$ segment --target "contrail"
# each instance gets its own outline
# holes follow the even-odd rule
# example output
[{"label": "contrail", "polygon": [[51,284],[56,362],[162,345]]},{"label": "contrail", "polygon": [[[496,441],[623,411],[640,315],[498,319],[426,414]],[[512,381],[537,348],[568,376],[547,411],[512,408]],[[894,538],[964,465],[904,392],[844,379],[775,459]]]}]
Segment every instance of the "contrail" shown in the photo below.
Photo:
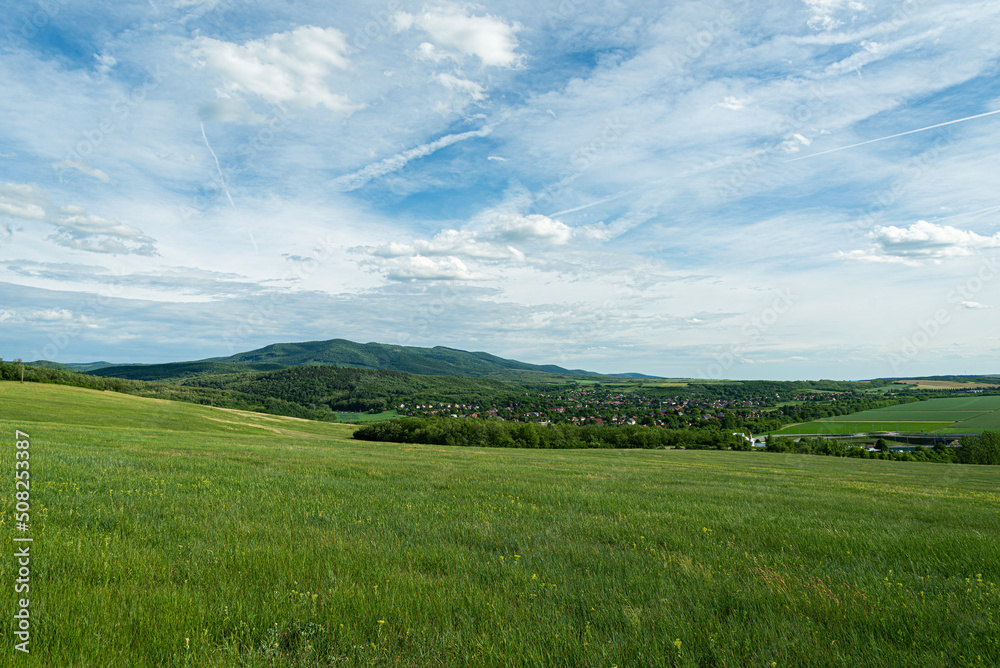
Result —
[{"label": "contrail", "polygon": [[1000,113],[1000,109],[955,120],[937,124],[918,129],[891,135],[824,151],[788,160],[784,162],[793,162],[826,154],[886,140],[929,130],[963,122],[988,116]]},{"label": "contrail", "polygon": [[604,198],[600,200],[596,201],[569,209],[549,214],[547,217],[552,218],[558,216],[576,212],[585,209],[624,197],[635,191],[632,189],[622,193]]},{"label": "contrail", "polygon": [[937,223],[943,221],[950,220],[956,218],[960,218],[978,215],[983,213],[995,211],[1000,209],[1000,205],[996,205],[975,211],[955,214],[941,218],[935,218],[933,222]]},{"label": "contrail", "polygon": [[482,129],[456,134],[447,135],[432,142],[409,149],[391,157],[369,165],[353,173],[340,176],[332,181],[344,191],[351,191],[356,190],[376,178],[399,170],[412,160],[426,156],[450,145],[471,138],[480,138],[488,136],[493,130],[496,124],[484,126]]},{"label": "contrail", "polygon": [[224,190],[231,205],[235,208],[234,204],[224,179],[219,161],[214,151],[211,147],[207,139],[207,136],[205,132],[203,122],[200,122],[201,130],[206,146],[215,160],[222,185]]}]

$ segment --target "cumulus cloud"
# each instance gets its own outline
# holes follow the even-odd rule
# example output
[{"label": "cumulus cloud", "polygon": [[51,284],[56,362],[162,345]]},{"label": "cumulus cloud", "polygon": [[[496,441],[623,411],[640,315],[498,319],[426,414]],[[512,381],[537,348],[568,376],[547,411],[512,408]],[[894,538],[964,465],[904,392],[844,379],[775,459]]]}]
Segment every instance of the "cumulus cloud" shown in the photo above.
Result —
[{"label": "cumulus cloud", "polygon": [[45,207],[47,203],[46,193],[35,184],[21,184],[7,183],[0,185],[0,214],[30,220],[43,220],[46,215]]},{"label": "cumulus cloud", "polygon": [[274,104],[293,103],[308,107],[322,106],[334,112],[349,112],[360,108],[346,96],[332,92],[326,80],[334,70],[346,70],[350,63],[345,55],[348,49],[344,34],[335,29],[312,26],[302,26],[288,32],[276,33],[262,39],[249,41],[241,45],[205,37],[196,38],[190,48],[190,54],[199,65],[217,73],[226,79],[228,90],[255,94]]},{"label": "cumulus cloud", "polygon": [[493,277],[471,269],[467,263],[474,263],[526,265],[529,261],[526,251],[543,256],[552,249],[567,244],[575,239],[593,239],[599,237],[591,227],[572,228],[560,221],[541,215],[495,214],[485,224],[481,221],[460,230],[444,229],[430,239],[422,239],[409,242],[392,242],[378,247],[358,247],[351,250],[369,256],[369,263],[393,280],[423,279],[430,277],[440,280],[483,280]]},{"label": "cumulus cloud", "polygon": [[525,216],[504,214],[499,216],[483,230],[483,235],[492,239],[514,243],[542,242],[556,244],[564,244],[570,241],[574,233],[572,228],[558,220],[554,220],[546,216],[537,214]]},{"label": "cumulus cloud", "polygon": [[57,324],[71,324],[90,329],[97,329],[101,326],[92,318],[85,315],[75,313],[65,308],[47,308],[24,311],[20,313],[9,311],[0,311],[0,322],[8,321],[14,323],[24,323],[48,325]]},{"label": "cumulus cloud", "polygon": [[401,11],[394,15],[394,23],[397,30],[420,29],[430,36],[431,40],[420,45],[418,52],[421,57],[436,60],[452,55],[440,49],[450,49],[462,55],[478,57],[483,65],[511,68],[519,66],[523,61],[523,56],[516,53],[517,45],[516,34],[521,28],[517,23],[509,24],[501,18],[488,15],[482,16],[470,16],[465,7],[454,5],[442,5],[414,15]]},{"label": "cumulus cloud", "polygon": [[850,11],[857,12],[865,10],[865,5],[857,0],[804,0],[811,11],[811,16],[808,22],[809,26],[817,30],[833,30],[844,24],[841,16]]},{"label": "cumulus cloud", "polygon": [[89,213],[80,207],[65,206],[59,208],[59,214],[50,221],[57,227],[56,232],[48,238],[54,242],[68,248],[91,252],[115,254],[156,255],[155,240],[147,236],[140,230],[117,221],[100,217]]},{"label": "cumulus cloud", "polygon": [[388,258],[419,255],[424,256],[463,256],[467,258],[489,260],[502,260],[507,259],[524,260],[523,252],[509,246],[503,246],[481,241],[474,232],[447,229],[441,231],[430,240],[418,240],[408,244],[393,242],[376,248],[366,249],[373,256]]},{"label": "cumulus cloud", "polygon": [[940,262],[946,259],[971,255],[977,251],[995,248],[1000,248],[1000,233],[988,237],[969,231],[946,225],[940,225],[921,220],[907,227],[887,226],[876,226],[867,236],[875,242],[876,248],[869,250],[857,250],[846,253],[837,253],[841,258],[865,261],[916,264],[922,261]]},{"label": "cumulus cloud", "polygon": [[960,305],[966,309],[975,310],[989,309],[993,306],[982,304],[978,302],[972,301],[963,301]]},{"label": "cumulus cloud", "polygon": [[461,259],[454,257],[449,257],[438,259],[418,255],[413,257],[381,258],[377,259],[375,263],[378,269],[384,272],[389,280],[400,281],[439,280],[456,280],[465,281],[486,280],[488,276],[471,270]]}]

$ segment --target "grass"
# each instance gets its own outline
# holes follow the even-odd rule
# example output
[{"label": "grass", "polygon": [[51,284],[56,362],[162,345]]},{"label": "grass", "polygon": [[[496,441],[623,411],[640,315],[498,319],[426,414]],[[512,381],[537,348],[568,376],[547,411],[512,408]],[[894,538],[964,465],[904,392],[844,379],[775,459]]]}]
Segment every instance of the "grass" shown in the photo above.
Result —
[{"label": "grass", "polygon": [[1000,430],[1000,396],[971,396],[969,397],[940,398],[832,417],[786,427],[775,433],[792,435],[811,433],[854,433],[880,431],[931,432],[938,431],[944,434],[979,433],[985,430]]},{"label": "grass", "polygon": [[897,431],[913,433],[925,432],[930,433],[951,426],[952,422],[874,422],[866,421],[862,422],[848,421],[821,420],[807,423],[802,423],[788,426],[772,433],[779,435],[820,434],[842,434],[869,433],[883,431]]},{"label": "grass", "polygon": [[[58,386],[0,383],[0,470],[14,472],[14,428],[32,435],[32,654],[12,656],[12,592],[7,596],[0,664],[61,667],[266,666],[970,666],[1000,664],[1000,494],[997,468],[717,451],[509,451],[353,442],[349,426],[251,414]],[[15,561],[0,558],[0,586],[13,588]],[[11,517],[13,482],[5,475],[4,518]]]},{"label": "grass", "polygon": [[394,409],[374,414],[366,412],[353,412],[337,411],[337,421],[340,422],[356,424],[377,421],[392,419],[399,417],[398,412]]}]

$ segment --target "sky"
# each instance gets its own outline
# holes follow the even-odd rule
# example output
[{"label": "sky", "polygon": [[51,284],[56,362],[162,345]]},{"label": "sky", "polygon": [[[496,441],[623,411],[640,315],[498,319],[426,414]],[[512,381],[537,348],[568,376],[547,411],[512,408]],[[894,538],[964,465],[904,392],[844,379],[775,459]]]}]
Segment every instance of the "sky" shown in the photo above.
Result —
[{"label": "sky", "polygon": [[483,351],[528,362],[610,373],[635,372],[672,378],[844,379],[1000,372],[1000,189],[999,4],[992,0],[806,0],[687,2],[556,0],[489,2],[190,0],[127,2],[44,0],[7,4],[0,40],[0,357],[67,362],[167,362],[228,355],[273,343],[334,339]]}]

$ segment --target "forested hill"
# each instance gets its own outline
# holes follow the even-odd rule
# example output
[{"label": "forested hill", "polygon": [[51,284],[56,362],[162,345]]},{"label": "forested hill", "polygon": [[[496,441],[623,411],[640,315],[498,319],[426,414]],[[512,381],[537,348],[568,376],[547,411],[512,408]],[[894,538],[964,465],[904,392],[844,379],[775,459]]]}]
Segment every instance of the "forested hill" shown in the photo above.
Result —
[{"label": "forested hill", "polygon": [[110,366],[89,372],[95,375],[141,380],[162,380],[209,374],[275,370],[303,366],[333,366],[366,369],[382,369],[414,374],[507,379],[528,379],[545,374],[580,376],[598,375],[588,371],[567,369],[554,365],[536,365],[499,357],[483,352],[469,352],[440,346],[427,348],[371,343],[362,344],[340,339],[326,341],[272,344],[263,348],[226,357],[211,358],[199,361],[149,365]]}]

